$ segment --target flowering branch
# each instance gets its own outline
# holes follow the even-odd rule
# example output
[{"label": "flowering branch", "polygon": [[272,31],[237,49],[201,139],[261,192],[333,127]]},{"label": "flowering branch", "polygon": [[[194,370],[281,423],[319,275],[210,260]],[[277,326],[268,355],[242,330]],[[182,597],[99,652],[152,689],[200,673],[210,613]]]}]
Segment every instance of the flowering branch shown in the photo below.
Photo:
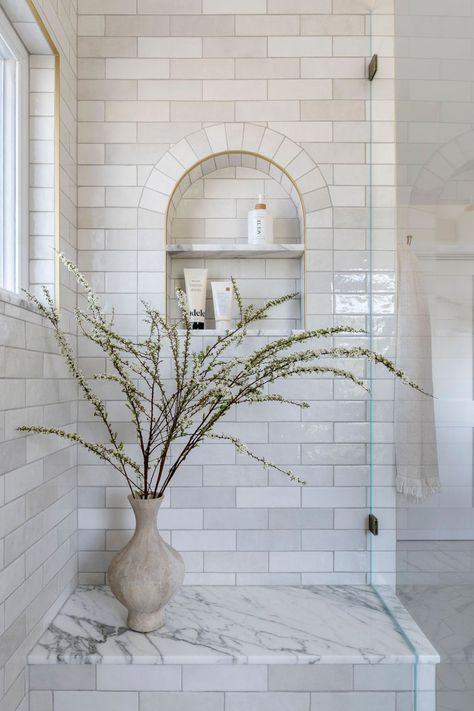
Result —
[{"label": "flowering branch", "polygon": [[[228,412],[240,404],[283,403],[303,408],[309,404],[268,390],[274,383],[296,376],[328,375],[345,379],[367,390],[364,380],[340,365],[340,361],[361,358],[382,366],[408,386],[423,392],[408,375],[387,358],[365,347],[314,347],[313,342],[347,334],[364,335],[363,331],[343,326],[297,332],[275,339],[247,355],[241,354],[239,347],[247,338],[249,328],[268,316],[271,310],[295,298],[295,293],[272,299],[261,306],[244,306],[237,283],[232,280],[240,315],[235,327],[216,337],[211,344],[194,353],[192,347],[192,326],[185,294],[178,289],[177,296],[181,317],[178,324],[170,324],[149,304],[143,304],[149,331],[144,339],[131,340],[117,332],[112,317],[107,317],[90,285],[72,262],[60,253],[60,259],[84,291],[86,307],[74,310],[81,334],[101,349],[107,361],[106,371],[87,378],[79,366],[71,345],[60,324],[59,316],[48,290],[44,288],[45,303],[27,292],[28,297],[50,323],[60,351],[71,374],[80,386],[84,399],[91,404],[94,415],[105,425],[106,442],[90,442],[76,433],[58,428],[23,425],[19,430],[27,433],[56,436],[78,444],[112,466],[125,478],[134,497],[148,498],[162,496],[178,469],[191,453],[206,440],[220,440],[232,443],[237,451],[248,456],[266,468],[285,474],[292,482],[305,483],[290,469],[286,469],[255,453],[236,436],[216,430],[216,426]],[[113,426],[105,403],[92,388],[93,381],[106,381],[116,386],[121,392],[135,430],[139,456],[138,461],[126,453],[126,446]],[[173,382],[170,388],[169,363]]]}]

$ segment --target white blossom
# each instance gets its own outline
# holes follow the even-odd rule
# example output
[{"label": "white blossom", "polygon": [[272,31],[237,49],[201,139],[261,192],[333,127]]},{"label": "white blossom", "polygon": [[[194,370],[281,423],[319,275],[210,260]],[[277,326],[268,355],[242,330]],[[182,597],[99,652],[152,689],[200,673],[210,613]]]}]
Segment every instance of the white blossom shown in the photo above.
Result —
[{"label": "white blossom", "polygon": [[[74,310],[79,332],[102,350],[107,361],[107,370],[88,379],[82,371],[66,334],[60,324],[60,317],[49,291],[44,287],[45,303],[33,295],[27,294],[51,325],[60,351],[72,376],[77,382],[85,400],[91,404],[95,416],[105,428],[106,442],[94,442],[61,428],[24,425],[18,429],[23,432],[57,436],[80,445],[113,467],[125,478],[133,496],[147,498],[162,496],[176,472],[192,451],[207,439],[224,440],[232,443],[240,454],[250,457],[267,470],[273,469],[286,475],[292,482],[304,483],[296,473],[256,454],[242,440],[215,429],[226,414],[241,403],[283,403],[302,408],[310,407],[307,402],[287,398],[281,394],[268,392],[269,385],[294,376],[329,375],[346,379],[365,389],[367,384],[350,371],[340,367],[333,361],[361,358],[381,365],[410,387],[420,390],[407,374],[382,355],[358,345],[351,347],[336,346],[316,348],[317,340],[354,335],[361,336],[365,333],[349,327],[325,328],[299,332],[274,339],[247,355],[231,355],[248,337],[248,328],[266,317],[272,309],[297,297],[293,293],[269,300],[262,306],[244,306],[237,283],[232,280],[240,314],[237,326],[218,336],[201,351],[192,352],[192,326],[185,294],[178,289],[177,296],[181,319],[177,324],[169,324],[159,312],[144,302],[148,334],[144,339],[136,341],[123,336],[115,329],[113,316],[107,317],[93,290],[74,263],[61,252],[60,261],[73,275],[86,297],[87,308]],[[127,454],[126,443],[122,441],[111,420],[105,403],[95,392],[91,383],[100,380],[110,382],[120,390],[134,426],[140,458],[136,459]],[[173,385],[170,389],[163,366],[167,353],[171,355]]]}]

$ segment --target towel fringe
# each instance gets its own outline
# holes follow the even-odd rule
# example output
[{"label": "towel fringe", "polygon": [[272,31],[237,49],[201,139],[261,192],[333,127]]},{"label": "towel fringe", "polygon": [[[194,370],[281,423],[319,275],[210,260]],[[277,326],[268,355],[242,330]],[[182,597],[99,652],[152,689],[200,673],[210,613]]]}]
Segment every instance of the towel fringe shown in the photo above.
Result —
[{"label": "towel fringe", "polygon": [[436,477],[426,480],[407,479],[402,477],[396,477],[396,492],[408,498],[416,501],[420,501],[427,497],[435,494],[440,491],[440,482]]}]

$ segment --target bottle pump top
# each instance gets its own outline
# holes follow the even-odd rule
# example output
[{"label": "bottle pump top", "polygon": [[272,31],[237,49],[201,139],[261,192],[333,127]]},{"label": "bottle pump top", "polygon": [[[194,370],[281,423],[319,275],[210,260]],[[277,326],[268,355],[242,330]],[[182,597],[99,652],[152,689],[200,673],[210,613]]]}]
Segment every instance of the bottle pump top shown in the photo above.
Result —
[{"label": "bottle pump top", "polygon": [[263,197],[260,193],[258,200],[258,202],[255,206],[255,209],[266,209],[266,205],[263,201]]}]

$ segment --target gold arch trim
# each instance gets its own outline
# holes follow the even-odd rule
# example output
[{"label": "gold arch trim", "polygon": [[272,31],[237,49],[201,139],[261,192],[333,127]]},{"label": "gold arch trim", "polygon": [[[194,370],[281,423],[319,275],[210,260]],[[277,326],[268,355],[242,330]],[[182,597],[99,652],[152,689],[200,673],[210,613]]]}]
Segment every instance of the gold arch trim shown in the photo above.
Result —
[{"label": "gold arch trim", "polygon": [[[181,183],[190,173],[203,164],[213,159],[228,155],[245,155],[260,159],[272,165],[288,179],[294,188],[298,196],[301,206],[303,217],[303,254],[301,276],[302,291],[303,291],[301,303],[302,304],[301,315],[302,327],[305,328],[306,316],[306,260],[307,238],[307,215],[303,195],[294,178],[282,166],[272,159],[262,154],[256,152],[240,149],[230,149],[228,150],[212,153],[197,161],[187,169],[183,173],[177,181],[170,195],[167,205],[165,216],[165,251],[168,244],[168,227],[169,215],[174,197]],[[165,302],[166,315],[168,315],[168,260],[171,258],[166,253],[165,266]]]},{"label": "gold arch trim", "polygon": [[241,149],[229,149],[231,150],[222,151],[210,154],[196,162],[186,170],[177,181],[169,198],[166,211],[166,219],[168,219],[173,199],[178,189],[181,182],[192,172],[201,165],[213,159],[228,155],[245,155],[260,159],[276,167],[291,183],[297,192],[303,212],[304,226],[304,235],[306,232],[306,213],[303,196],[295,180],[282,166],[272,159],[264,155],[259,153]]},{"label": "gold arch trim", "polygon": [[55,85],[54,96],[54,206],[54,246],[55,250],[54,263],[54,284],[55,300],[57,308],[60,309],[60,264],[59,260],[60,242],[60,103],[61,99],[60,92],[60,83],[61,61],[60,52],[33,0],[26,0],[28,6],[49,47],[54,58]]}]

